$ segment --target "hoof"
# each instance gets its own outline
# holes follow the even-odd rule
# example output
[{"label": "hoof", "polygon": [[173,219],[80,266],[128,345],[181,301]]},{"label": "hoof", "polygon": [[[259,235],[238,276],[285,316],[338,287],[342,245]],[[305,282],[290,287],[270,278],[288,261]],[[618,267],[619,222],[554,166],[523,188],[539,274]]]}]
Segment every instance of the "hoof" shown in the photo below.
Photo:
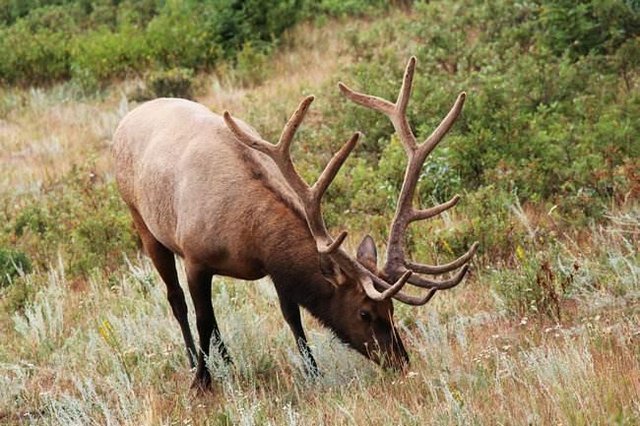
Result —
[{"label": "hoof", "polygon": [[191,389],[196,391],[199,395],[200,394],[212,391],[211,381],[211,377],[208,373],[207,375],[199,376],[197,375],[194,379],[191,385]]},{"label": "hoof", "polygon": [[318,368],[314,360],[311,360],[311,362],[305,360],[304,367],[305,376],[309,379],[312,380],[316,380],[322,377],[323,375],[321,371]]}]

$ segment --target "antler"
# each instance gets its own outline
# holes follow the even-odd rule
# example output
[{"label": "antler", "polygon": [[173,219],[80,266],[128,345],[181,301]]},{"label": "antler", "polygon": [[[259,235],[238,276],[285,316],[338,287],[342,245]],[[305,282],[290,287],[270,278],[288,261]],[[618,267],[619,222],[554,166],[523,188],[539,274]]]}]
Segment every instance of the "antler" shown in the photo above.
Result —
[{"label": "antler", "polygon": [[[314,185],[310,187],[295,170],[290,154],[290,147],[294,136],[315,97],[309,96],[302,101],[285,126],[283,130],[278,143],[274,145],[242,129],[240,125],[225,110],[223,117],[228,127],[240,142],[269,156],[275,163],[301,202],[309,228],[316,242],[317,248],[319,253],[330,256],[344,271],[356,277],[369,297],[374,300],[382,300],[392,297],[410,304],[417,304],[426,303],[424,298],[418,298],[400,293],[400,289],[407,283],[411,276],[412,272],[408,270],[398,275],[395,284],[385,282],[348,255],[340,246],[347,236],[347,232],[343,231],[336,240],[332,239],[327,230],[321,212],[321,198],[344,162],[355,146],[361,134],[357,131],[331,159]],[[386,290],[381,292],[376,289],[376,285]]]},{"label": "antler", "polygon": [[453,278],[443,281],[435,281],[413,274],[408,279],[409,283],[419,287],[432,289],[427,295],[425,303],[439,290],[449,289],[459,284],[468,271],[468,262],[474,255],[479,245],[476,241],[465,254],[450,263],[442,265],[426,265],[406,260],[403,245],[405,232],[410,222],[431,218],[456,205],[460,198],[458,194],[445,203],[426,209],[416,209],[412,204],[421,169],[426,158],[451,128],[460,113],[466,97],[464,92],[460,93],[452,108],[435,130],[422,144],[418,144],[407,120],[406,109],[411,93],[416,61],[416,57],[411,57],[406,65],[402,86],[395,104],[381,98],[356,92],[342,83],[338,83],[342,94],[359,105],[379,111],[389,117],[408,156],[408,162],[405,172],[403,185],[399,196],[395,214],[391,227],[387,247],[387,260],[383,270],[386,276],[393,279],[404,274],[408,271],[416,273],[439,274],[463,267]]}]

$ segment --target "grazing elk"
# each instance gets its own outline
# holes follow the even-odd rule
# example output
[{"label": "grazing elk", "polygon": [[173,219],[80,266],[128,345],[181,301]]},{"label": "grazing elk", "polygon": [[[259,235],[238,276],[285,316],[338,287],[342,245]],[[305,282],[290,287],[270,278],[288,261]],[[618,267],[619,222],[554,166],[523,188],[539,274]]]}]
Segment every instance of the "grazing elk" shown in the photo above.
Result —
[{"label": "grazing elk", "polygon": [[[432,217],[455,205],[460,197],[428,209],[415,209],[412,201],[422,165],[427,156],[450,128],[461,111],[465,96],[461,94],[444,120],[423,144],[418,144],[405,117],[416,61],[412,57],[407,66],[397,103],[355,92],[340,83],[342,93],[354,102],[389,115],[409,158],[387,245],[386,264],[379,271],[375,244],[369,235],[361,242],[355,259],[341,247],[348,233],[343,232],[334,240],[327,231],[321,212],[321,197],[360,138],[358,132],[335,154],[313,186],[309,186],[296,171],[290,156],[290,144],[313,99],[305,98],[286,125],[276,146],[264,141],[256,131],[227,112],[221,117],[200,104],[178,99],[157,99],[135,109],[122,120],[114,136],[117,183],[122,196],[129,208],[145,249],[167,287],[169,303],[181,328],[191,365],[197,356],[197,367],[193,387],[210,387],[211,378],[205,362],[213,338],[225,362],[232,361],[221,339],[211,300],[211,281],[214,274],[254,281],[269,274],[275,286],[283,315],[291,329],[310,374],[317,373],[317,367],[309,349],[301,321],[299,306],[303,307],[350,346],[380,365],[401,368],[407,364],[408,356],[394,325],[392,298],[411,305],[424,305],[440,290],[452,288],[464,278],[477,244],[457,260],[442,266],[418,264],[404,258],[403,237],[410,222]],[[195,308],[200,347],[196,350],[187,317],[187,304],[177,276],[174,254],[183,257],[189,289]],[[433,281],[417,274],[439,274],[461,268],[452,278],[441,281]],[[409,295],[400,291],[407,283],[430,290],[422,296]]]}]

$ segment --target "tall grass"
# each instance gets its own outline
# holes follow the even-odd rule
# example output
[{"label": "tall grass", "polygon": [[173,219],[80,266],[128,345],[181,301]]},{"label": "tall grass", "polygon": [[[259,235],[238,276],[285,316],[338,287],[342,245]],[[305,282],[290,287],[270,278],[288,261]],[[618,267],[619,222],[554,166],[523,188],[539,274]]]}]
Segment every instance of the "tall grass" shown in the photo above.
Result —
[{"label": "tall grass", "polygon": [[[220,278],[214,280],[214,304],[224,337],[234,357],[235,365],[228,369],[215,354],[208,362],[216,381],[211,395],[197,396],[187,389],[191,377],[179,332],[165,298],[164,287],[147,259],[134,259],[112,285],[93,279],[87,292],[78,293],[69,287],[62,264],[53,268],[46,283],[23,311],[12,316],[13,329],[5,332],[1,364],[0,413],[12,422],[20,419],[49,424],[145,424],[183,422],[225,424],[362,424],[483,424],[487,422],[510,423],[632,423],[640,419],[640,406],[632,404],[640,388],[640,365],[637,350],[639,313],[628,304],[634,299],[624,298],[615,307],[606,304],[607,292],[590,292],[590,304],[582,306],[564,323],[521,323],[489,311],[460,308],[467,298],[485,298],[491,282],[482,276],[450,295],[443,296],[429,309],[399,312],[400,327],[412,358],[411,370],[404,375],[385,373],[345,347],[308,317],[304,320],[310,328],[310,341],[324,375],[314,380],[306,378],[291,336],[278,310],[276,296],[268,280],[248,284]],[[611,246],[616,224],[599,229],[593,236]],[[602,279],[601,271],[590,271],[594,279]],[[630,290],[638,284],[624,281]],[[629,217],[622,213],[613,222]]]}]

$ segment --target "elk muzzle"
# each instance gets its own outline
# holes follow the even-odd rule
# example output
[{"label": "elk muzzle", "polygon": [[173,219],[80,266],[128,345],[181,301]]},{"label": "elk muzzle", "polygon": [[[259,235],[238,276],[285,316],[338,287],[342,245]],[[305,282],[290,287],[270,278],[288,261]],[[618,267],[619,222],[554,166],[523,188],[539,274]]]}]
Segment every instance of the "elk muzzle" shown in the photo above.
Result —
[{"label": "elk muzzle", "polygon": [[381,366],[386,369],[391,369],[397,371],[403,371],[408,367],[410,360],[402,341],[398,335],[395,329],[391,338],[387,339],[376,340],[373,344],[366,344],[365,347],[364,355]]}]

